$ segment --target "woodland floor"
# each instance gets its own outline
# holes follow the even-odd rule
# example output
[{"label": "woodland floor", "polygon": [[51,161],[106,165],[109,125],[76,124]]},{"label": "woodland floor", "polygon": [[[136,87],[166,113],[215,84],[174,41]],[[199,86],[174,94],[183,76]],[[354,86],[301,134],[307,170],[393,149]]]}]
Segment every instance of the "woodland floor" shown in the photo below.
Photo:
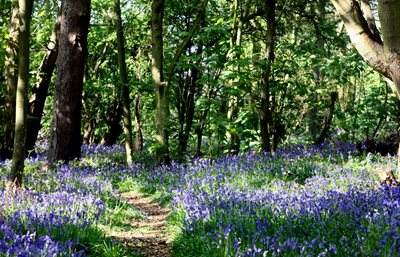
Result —
[{"label": "woodland floor", "polygon": [[166,219],[170,211],[168,208],[163,207],[158,203],[152,200],[151,196],[144,195],[136,192],[131,192],[122,194],[123,199],[136,208],[140,210],[145,218],[138,220],[132,220],[130,223],[132,229],[128,231],[112,231],[109,235],[127,247],[127,248],[137,252],[146,257],[168,257],[171,255],[170,242],[168,235],[167,223]]}]

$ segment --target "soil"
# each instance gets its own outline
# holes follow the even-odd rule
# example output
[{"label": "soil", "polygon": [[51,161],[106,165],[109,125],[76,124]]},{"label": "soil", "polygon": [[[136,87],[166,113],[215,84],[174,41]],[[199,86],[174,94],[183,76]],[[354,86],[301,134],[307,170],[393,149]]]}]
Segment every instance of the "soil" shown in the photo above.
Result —
[{"label": "soil", "polygon": [[163,207],[158,203],[153,201],[150,196],[145,195],[135,192],[128,192],[130,193],[125,193],[120,196],[136,208],[140,210],[145,217],[145,219],[137,220],[132,220],[131,223],[132,229],[128,231],[114,231],[110,232],[110,236],[125,245],[128,249],[132,249],[136,252],[140,252],[140,254],[146,257],[169,257],[171,254],[171,250],[169,245],[170,241],[168,237],[167,224],[166,219],[170,211],[168,208]]}]

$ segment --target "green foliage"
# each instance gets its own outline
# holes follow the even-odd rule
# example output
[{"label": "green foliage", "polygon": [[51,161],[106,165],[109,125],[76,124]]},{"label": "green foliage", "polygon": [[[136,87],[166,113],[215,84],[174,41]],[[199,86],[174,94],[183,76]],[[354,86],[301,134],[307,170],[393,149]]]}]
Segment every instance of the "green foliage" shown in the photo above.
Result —
[{"label": "green foliage", "polygon": [[[338,92],[339,98],[336,104],[328,139],[355,141],[374,138],[381,139],[393,133],[397,126],[397,102],[383,79],[368,67],[351,47],[348,38],[338,30],[339,22],[329,5],[321,6],[322,1],[303,1],[277,2],[275,49],[269,87],[271,120],[270,131],[278,140],[280,144],[313,143],[321,129],[328,109],[331,92]],[[208,5],[205,20],[178,62],[170,84],[170,152],[173,158],[193,155],[198,143],[197,136],[202,132],[201,152],[207,156],[219,155],[229,152],[229,133],[239,135],[241,151],[260,148],[260,125],[261,87],[266,67],[266,45],[267,25],[262,6],[253,1],[243,2],[233,14],[233,1],[210,1]],[[116,36],[113,20],[113,0],[102,1],[96,0],[92,2],[91,24],[88,42],[88,56],[85,75],[84,96],[82,119],[82,132],[90,135],[86,143],[106,143],[111,133],[115,139],[110,143],[122,143],[120,114],[121,108],[120,99],[116,44]],[[153,153],[158,147],[155,138],[155,101],[151,76],[151,56],[150,5],[148,1],[123,0],[121,4],[125,39],[125,45],[132,113],[134,93],[140,93],[140,110],[144,140],[144,152]],[[166,1],[164,23],[164,75],[168,71],[177,47],[189,32],[198,16],[201,0],[182,3],[177,0]],[[53,27],[59,12],[59,1],[35,1],[32,23],[31,52],[31,80],[33,85]],[[4,63],[6,54],[10,1],[4,1],[0,23],[0,63]],[[47,97],[40,137],[47,138],[50,133],[54,77]],[[190,101],[194,101],[194,112],[191,127],[186,133],[188,138],[187,151],[182,154],[179,138],[188,123],[186,114]],[[186,97],[194,71],[198,72],[193,100]],[[233,96],[235,100],[236,115],[228,120],[229,101]],[[243,18],[240,44],[236,46],[237,28]],[[4,66],[0,64],[0,84],[4,85]],[[5,116],[5,105],[1,104],[0,117]],[[5,99],[6,87],[2,86],[0,94]],[[5,130],[4,126],[0,126],[0,136]],[[319,80],[315,80],[318,72]]]}]

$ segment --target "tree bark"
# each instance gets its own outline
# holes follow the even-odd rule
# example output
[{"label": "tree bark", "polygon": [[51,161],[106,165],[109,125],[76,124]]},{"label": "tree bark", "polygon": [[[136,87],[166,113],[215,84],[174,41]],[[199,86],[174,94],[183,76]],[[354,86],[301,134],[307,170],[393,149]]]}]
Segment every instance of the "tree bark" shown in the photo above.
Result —
[{"label": "tree bark", "polygon": [[29,154],[35,154],[34,151],[35,143],[37,139],[38,133],[41,127],[41,120],[47,95],[53,72],[55,68],[58,52],[58,48],[60,29],[60,16],[56,22],[51,36],[50,41],[47,46],[47,51],[40,65],[36,84],[32,88],[32,93],[28,105],[28,113],[29,117],[27,120],[27,130],[26,149]]},{"label": "tree bark", "polygon": [[30,23],[33,4],[33,0],[19,0],[19,28],[20,34],[18,42],[19,49],[18,60],[19,63],[18,68],[18,79],[16,97],[15,135],[11,171],[9,178],[9,188],[14,186],[18,188],[22,185],[22,177],[24,169],[25,149],[26,130],[27,106],[27,101],[26,88],[28,87],[29,79],[29,33]]},{"label": "tree bark", "polygon": [[132,128],[131,119],[130,102],[129,95],[128,78],[126,65],[125,54],[124,38],[122,21],[121,14],[120,4],[120,0],[114,0],[115,20],[115,24],[117,32],[117,38],[118,58],[120,82],[122,102],[123,116],[123,128],[125,137],[125,141],[126,161],[129,166],[132,165],[133,160],[132,159],[133,148],[132,135]]},{"label": "tree bark", "polygon": [[[242,37],[244,21],[247,20],[248,13],[250,1],[247,1],[243,4],[241,0],[235,0],[232,5],[233,13],[232,35],[230,39],[230,57],[231,61],[238,60],[240,59],[240,54],[237,50],[241,48],[242,42]],[[227,112],[227,119],[231,122],[230,127],[227,132],[230,146],[230,154],[238,154],[240,150],[240,135],[238,129],[238,127],[235,123],[239,111],[238,100],[239,99],[237,95],[231,95],[229,98]],[[236,71],[240,75],[240,65],[233,66],[232,64],[231,69]],[[236,87],[234,79],[229,80],[229,85],[232,89]]]},{"label": "tree bark", "polygon": [[87,54],[87,38],[90,16],[90,0],[64,0],[62,9],[59,54],[57,60],[57,65],[58,71],[55,90],[53,120],[52,123],[52,130],[49,148],[48,158],[49,164],[59,160],[68,161],[76,158],[80,158],[80,152],[82,143],[81,126],[82,93],[85,61]]},{"label": "tree bark", "polygon": [[266,64],[263,74],[263,77],[261,83],[261,91],[262,89],[261,98],[260,121],[261,143],[261,151],[271,151],[271,144],[270,139],[271,135],[270,130],[272,118],[272,113],[270,103],[270,87],[271,79],[272,65],[274,61],[275,42],[276,28],[275,13],[276,7],[276,0],[265,0],[267,27],[266,50],[265,56]]},{"label": "tree bark", "polygon": [[368,0],[361,0],[360,3],[360,7],[364,15],[366,21],[371,32],[376,40],[377,41],[381,43],[383,43],[382,42],[379,31],[377,28],[374,16],[371,8],[370,1]]},{"label": "tree bark", "polygon": [[83,144],[94,144],[95,142],[95,130],[96,122],[94,118],[90,119],[85,123],[83,137]]},{"label": "tree bark", "polygon": [[4,126],[4,133],[2,141],[2,152],[3,158],[11,158],[12,156],[14,139],[15,119],[16,90],[18,78],[18,44],[20,32],[19,28],[20,24],[19,15],[18,1],[14,1],[11,5],[10,19],[9,28],[8,26],[9,36],[8,43],[6,51],[7,54],[5,64],[5,77],[7,88],[7,93],[5,98],[5,102],[6,112]]},{"label": "tree bark", "polygon": [[152,17],[151,21],[152,41],[152,79],[156,100],[156,125],[157,129],[156,134],[156,141],[157,145],[156,152],[157,161],[159,165],[169,165],[170,163],[168,135],[169,109],[168,88],[168,83],[164,82],[163,69],[163,23],[165,0],[152,0]]},{"label": "tree bark", "polygon": [[318,138],[317,138],[315,143],[317,144],[321,144],[327,138],[330,127],[334,112],[335,103],[338,97],[338,96],[337,92],[332,92],[330,95],[331,98],[330,101],[327,115],[326,116],[324,121],[323,126],[320,133]]},{"label": "tree bark", "polygon": [[135,95],[134,102],[134,113],[136,125],[136,130],[135,151],[138,152],[142,151],[143,149],[143,140],[142,127],[140,115],[140,96],[137,92]]},{"label": "tree bark", "polygon": [[[381,74],[386,77],[391,79],[390,70],[384,58],[384,52],[383,45],[380,38],[377,37],[370,29],[368,23],[363,15],[360,5],[357,0],[331,0],[340,17],[341,17],[351,41],[364,60]],[[396,94],[399,94],[399,89],[395,89]]]},{"label": "tree bark", "polygon": [[[333,4],[344,23],[348,34],[352,42],[364,60],[381,74],[393,81],[393,90],[400,100],[400,28],[398,25],[400,22],[400,16],[397,14],[400,9],[400,1],[396,0],[378,0],[378,10],[382,33],[383,42],[375,33],[368,23],[368,12],[365,12],[366,17],[364,16],[360,6],[356,0],[330,0]],[[398,152],[398,161],[397,168],[400,172],[400,146]]]},{"label": "tree bark", "polygon": [[390,78],[393,82],[398,94],[399,98],[400,98],[400,35],[400,27],[397,25],[400,24],[400,16],[398,15],[398,11],[400,7],[400,1],[396,0],[379,0],[379,15],[381,24],[382,34],[384,45],[384,60],[388,68]]},{"label": "tree bark", "polygon": [[[400,28],[398,24],[400,24],[400,17],[398,14],[398,10],[400,10],[400,0],[378,0],[378,11],[381,24],[382,34],[384,45],[384,54],[385,61],[389,67],[389,71],[390,77],[393,82],[394,86],[397,91],[397,95],[400,100]],[[397,172],[400,172],[400,141],[397,156]]]},{"label": "tree bark", "polygon": [[[187,73],[187,77],[183,84],[185,85],[178,89],[177,96],[178,113],[180,126],[178,135],[180,155],[186,154],[188,142],[191,130],[193,125],[193,121],[195,110],[195,100],[196,88],[201,75],[200,71],[193,65]],[[201,45],[198,49],[197,54],[199,54],[202,50]]]}]

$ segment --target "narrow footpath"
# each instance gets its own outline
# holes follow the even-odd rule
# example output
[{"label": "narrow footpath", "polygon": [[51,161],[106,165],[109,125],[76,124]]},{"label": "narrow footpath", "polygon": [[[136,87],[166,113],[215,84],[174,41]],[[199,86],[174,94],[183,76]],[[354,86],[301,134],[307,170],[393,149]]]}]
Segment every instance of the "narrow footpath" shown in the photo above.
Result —
[{"label": "narrow footpath", "polygon": [[141,211],[146,218],[142,220],[131,220],[132,230],[126,231],[114,231],[109,235],[125,245],[127,247],[137,250],[145,257],[169,257],[171,254],[168,237],[167,226],[166,219],[170,211],[168,208],[162,207],[156,202],[152,201],[151,196],[147,196],[136,192],[122,193],[122,197],[130,204]]}]

